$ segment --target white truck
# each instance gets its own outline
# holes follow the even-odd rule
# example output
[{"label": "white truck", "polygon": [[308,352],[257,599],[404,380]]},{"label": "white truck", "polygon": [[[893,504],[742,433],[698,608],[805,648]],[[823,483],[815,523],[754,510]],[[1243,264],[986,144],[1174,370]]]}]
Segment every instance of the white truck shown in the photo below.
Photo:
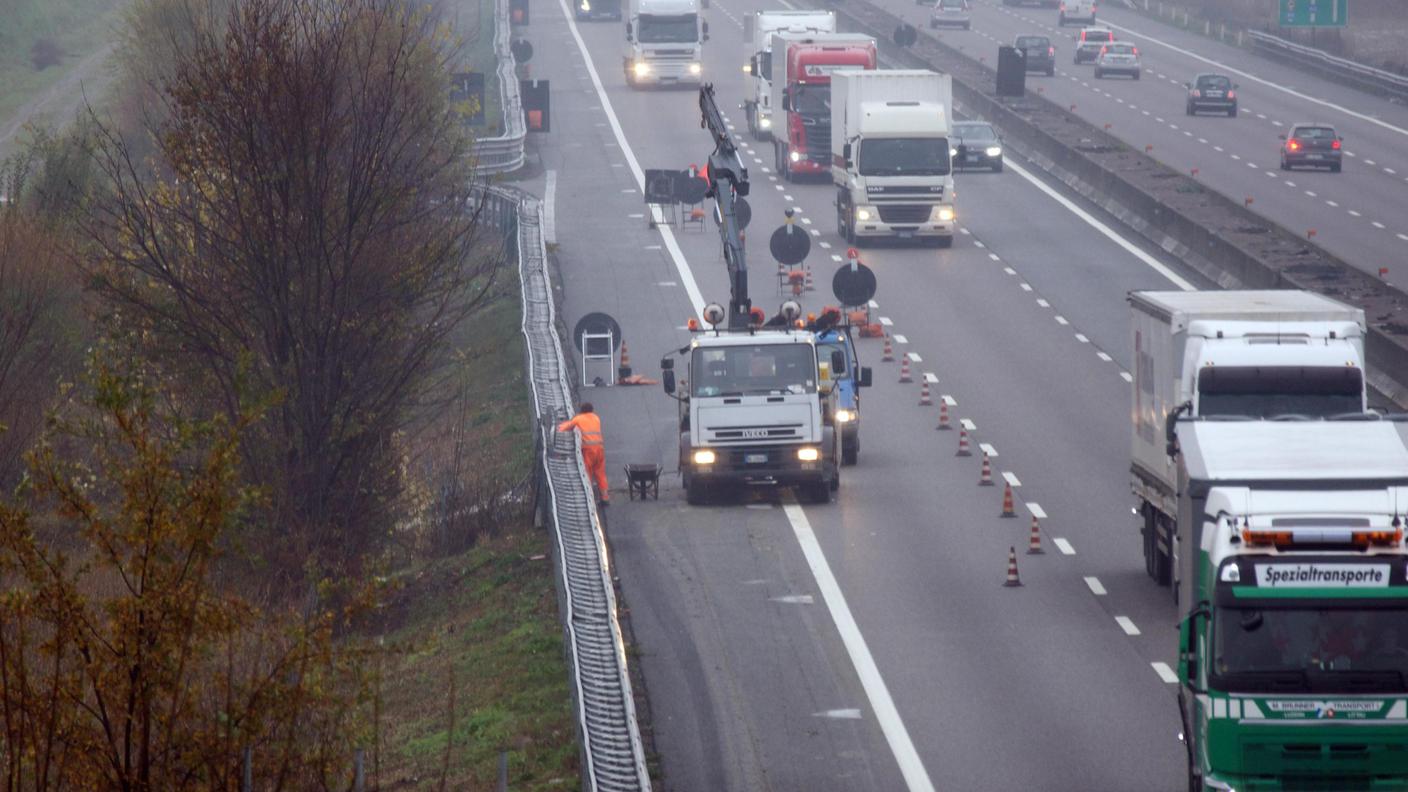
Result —
[{"label": "white truck", "polygon": [[1179,700],[1191,790],[1355,790],[1408,788],[1408,556],[1402,516],[1408,512],[1408,423],[1365,415],[1354,418],[1287,422],[1185,418],[1172,427],[1178,457],[1179,545],[1188,549],[1176,568],[1182,603],[1178,653]]},{"label": "white truck", "polygon": [[1147,572],[1161,584],[1169,584],[1178,554],[1177,474],[1170,451],[1172,418],[1180,414],[1225,420],[1239,418],[1260,419],[1277,423],[1367,412],[1364,352],[1365,318],[1362,310],[1314,293],[1290,290],[1267,291],[1150,291],[1130,293],[1134,356],[1131,486],[1136,502],[1134,509],[1142,537]]},{"label": "white truck", "polygon": [[941,247],[951,246],[956,226],[950,140],[952,100],[951,76],[924,70],[839,71],[832,75],[831,116],[832,177],[837,189],[836,205],[838,234],[852,245],[871,235],[936,240]]},{"label": "white truck", "polygon": [[771,38],[774,33],[790,33],[801,34],[832,33],[836,31],[836,18],[834,12],[806,10],[767,10],[748,13],[744,18],[744,38],[750,45],[752,54],[745,70],[749,75],[748,93],[743,105],[750,133],[758,140],[768,140],[771,136],[772,119],[771,102],[772,59]]},{"label": "white truck", "polygon": [[623,63],[627,84],[636,87],[651,85],[697,85],[702,83],[702,43],[708,39],[708,24],[700,16],[700,0],[630,0],[630,10],[625,29],[626,35]]}]

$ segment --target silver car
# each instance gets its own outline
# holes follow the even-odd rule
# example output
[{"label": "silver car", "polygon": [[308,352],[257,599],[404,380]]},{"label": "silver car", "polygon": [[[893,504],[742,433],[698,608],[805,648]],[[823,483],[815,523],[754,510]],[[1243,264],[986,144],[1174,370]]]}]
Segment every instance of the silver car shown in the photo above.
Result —
[{"label": "silver car", "polygon": [[929,23],[929,28],[950,27],[960,27],[966,30],[971,29],[970,6],[968,0],[938,0],[934,7]]},{"label": "silver car", "polygon": [[1098,79],[1110,74],[1122,74],[1130,76],[1135,80],[1139,80],[1141,73],[1141,65],[1138,48],[1132,44],[1123,42],[1111,42],[1101,47],[1095,61],[1094,76]]}]

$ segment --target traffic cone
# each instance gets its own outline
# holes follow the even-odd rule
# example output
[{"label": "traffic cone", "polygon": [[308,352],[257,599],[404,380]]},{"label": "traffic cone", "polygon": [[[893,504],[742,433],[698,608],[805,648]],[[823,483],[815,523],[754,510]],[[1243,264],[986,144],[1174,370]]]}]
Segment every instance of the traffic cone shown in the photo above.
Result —
[{"label": "traffic cone", "polygon": [[1004,518],[1015,518],[1017,515],[1015,510],[1014,495],[1012,486],[1009,481],[1005,486],[1002,504],[1002,511],[1000,516]]},{"label": "traffic cone", "polygon": [[1044,552],[1041,541],[1039,522],[1036,516],[1032,516],[1031,527],[1029,542],[1029,546],[1027,550],[1027,554],[1043,554]]},{"label": "traffic cone", "polygon": [[882,362],[893,362],[894,360],[892,341],[889,335],[884,336],[884,344],[882,352]]},{"label": "traffic cone", "polygon": [[960,427],[958,450],[955,456],[963,457],[967,457],[972,455],[969,445],[969,440],[966,428]]},{"label": "traffic cone", "polygon": [[899,376],[899,383],[912,383],[912,378],[910,368],[910,362],[908,356],[906,356],[902,359],[902,363]]},{"label": "traffic cone", "polygon": [[632,376],[632,369],[627,346],[623,339],[621,346],[618,368],[618,379],[625,379]]},{"label": "traffic cone", "polygon": [[1010,547],[1006,581],[1002,584],[1006,587],[1018,587],[1022,586],[1019,576],[1015,551],[1015,547]]},{"label": "traffic cone", "polygon": [[951,430],[950,420],[947,400],[942,397],[940,399],[939,421],[936,430]]},{"label": "traffic cone", "polygon": [[983,453],[979,484],[981,486],[993,486],[994,482],[992,479],[990,459],[988,453]]},{"label": "traffic cone", "polygon": [[930,390],[930,384],[927,378],[922,381],[919,403],[920,406],[932,406],[933,402]]}]

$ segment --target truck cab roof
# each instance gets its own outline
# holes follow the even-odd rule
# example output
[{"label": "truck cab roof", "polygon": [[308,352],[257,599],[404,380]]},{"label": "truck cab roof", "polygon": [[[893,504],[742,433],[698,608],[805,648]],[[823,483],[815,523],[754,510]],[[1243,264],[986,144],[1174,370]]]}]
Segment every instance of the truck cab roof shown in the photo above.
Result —
[{"label": "truck cab roof", "polygon": [[762,329],[751,332],[737,331],[721,331],[716,334],[712,331],[702,331],[694,336],[690,346],[703,346],[750,346],[762,344],[800,344],[815,345],[815,335],[806,331],[792,331],[768,329]]}]

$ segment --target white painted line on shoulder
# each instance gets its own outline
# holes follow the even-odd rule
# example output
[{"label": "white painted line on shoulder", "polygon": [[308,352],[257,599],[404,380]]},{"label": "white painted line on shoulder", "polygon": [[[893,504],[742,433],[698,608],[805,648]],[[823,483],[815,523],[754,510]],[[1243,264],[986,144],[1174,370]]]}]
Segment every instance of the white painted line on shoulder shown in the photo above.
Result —
[{"label": "white painted line on shoulder", "polygon": [[1000,257],[997,254],[989,252],[988,255],[989,259],[995,261],[1000,261]]},{"label": "white painted line on shoulder", "polygon": [[1162,681],[1168,684],[1177,684],[1179,680],[1177,675],[1166,663],[1160,662],[1153,662],[1151,665],[1155,672],[1158,674]]},{"label": "white painted line on shoulder", "polygon": [[1094,595],[1099,596],[1105,596],[1108,592],[1096,576],[1087,576],[1082,579]]},{"label": "white painted line on shoulder", "polygon": [[957,406],[957,401],[950,395],[944,394],[940,396],[940,400],[946,405],[951,408]]},{"label": "white painted line on shoulder", "polygon": [[1315,198],[1319,195],[1313,191],[1309,190],[1305,190],[1304,192],[1308,197]]},{"label": "white painted line on shoulder", "polygon": [[842,257],[838,254],[831,254],[831,259],[834,261],[839,262],[843,261]]},{"label": "white painted line on shoulder", "polygon": [[1125,616],[1115,616],[1115,620],[1128,636],[1137,636],[1142,633],[1139,629],[1129,617]]},{"label": "white painted line on shoulder", "polygon": [[1029,283],[1023,282],[1019,284],[1021,289],[1025,292],[1030,292],[1034,289]]},{"label": "white painted line on shoulder", "polygon": [[1085,335],[1080,333],[1076,333],[1075,338],[1081,343],[1089,343],[1089,339]]},{"label": "white painted line on shoulder", "polygon": [[[872,309],[878,309],[879,307],[878,303],[872,299],[868,301],[868,306]],[[826,243],[821,243],[824,244]]]},{"label": "white painted line on shoulder", "polygon": [[934,788],[881,675],[803,509],[795,503],[786,503],[784,509],[822,596],[888,744],[895,757],[909,792],[932,792]]},{"label": "white painted line on shoulder", "polygon": [[644,219],[644,213],[632,213],[628,214],[628,218],[633,219]]},{"label": "white painted line on shoulder", "polygon": [[994,446],[989,443],[980,443],[979,448],[985,455],[991,458],[997,458],[999,455]]},{"label": "white painted line on shoulder", "polygon": [[1385,225],[1378,221],[1371,221],[1371,225],[1378,229],[1385,229]]},{"label": "white painted line on shoulder", "polygon": [[910,352],[906,354],[911,363],[922,363],[922,358],[918,353]]},{"label": "white painted line on shoulder", "polygon": [[783,197],[785,201],[791,202],[795,200],[791,195],[786,194],[785,193]]},{"label": "white painted line on shoulder", "polygon": [[1069,321],[1063,316],[1058,315],[1054,317],[1057,323],[1064,326],[1068,325]]},{"label": "white painted line on shoulder", "polygon": [[1347,210],[1348,214],[1355,217],[1362,217],[1361,213],[1355,210]]},{"label": "white painted line on shoulder", "polygon": [[1038,298],[1036,302],[1037,302],[1038,306],[1044,308],[1049,308],[1050,306],[1049,302],[1043,298]]},{"label": "white painted line on shoulder", "polygon": [[1284,180],[1284,184],[1289,187],[1294,188],[1297,186],[1295,182],[1288,180]]},{"label": "white painted line on shoulder", "polygon": [[1065,555],[1075,555],[1076,553],[1072,545],[1067,539],[1061,537],[1057,537],[1052,540],[1060,552]]},{"label": "white painted line on shoulder", "polygon": [[1004,272],[1009,275],[1014,276],[1017,274],[1014,268],[1008,267],[1004,267]]},{"label": "white painted line on shoulder", "polygon": [[1002,474],[1003,479],[1014,488],[1020,487],[1021,483],[1018,477],[1013,473],[1009,471],[1004,471]]},{"label": "white painted line on shoulder", "polygon": [[1106,362],[1111,362],[1112,360],[1110,355],[1103,351],[1097,351],[1097,357]]},{"label": "white painted line on shoulder", "polygon": [[1335,201],[1327,199],[1325,202],[1328,205],[1335,208],[1339,208],[1339,204]]},{"label": "white painted line on shoulder", "polygon": [[896,344],[908,344],[907,336],[901,334],[895,333],[892,337]]},{"label": "white painted line on shoulder", "polygon": [[1038,520],[1043,520],[1047,519],[1047,515],[1038,502],[1026,502],[1025,506],[1032,516]]},{"label": "white painted line on shoulder", "polygon": [[829,242],[823,241],[818,244],[823,249],[830,249],[831,245]]},{"label": "white painted line on shoulder", "polygon": [[965,418],[960,420],[960,424],[962,428],[970,433],[976,431],[976,425],[974,421],[970,419]]},{"label": "white painted line on shoulder", "polygon": [[658,250],[662,249],[662,246],[657,244],[658,245],[648,245],[644,246],[644,250]]},{"label": "white painted line on shoulder", "polygon": [[1131,373],[1126,371],[1121,371],[1120,376],[1127,382],[1133,383],[1133,377]]},{"label": "white painted line on shoulder", "polygon": [[879,319],[879,323],[884,326],[888,327],[893,326],[893,322],[890,317],[885,316],[881,316]]},{"label": "white painted line on shoulder", "polygon": [[938,384],[939,380],[935,373],[929,372],[925,372],[923,375],[924,381],[932,385]]},{"label": "white painted line on shoulder", "polygon": [[1404,241],[1408,241],[1408,234],[1400,233],[1396,233],[1397,238]]}]

